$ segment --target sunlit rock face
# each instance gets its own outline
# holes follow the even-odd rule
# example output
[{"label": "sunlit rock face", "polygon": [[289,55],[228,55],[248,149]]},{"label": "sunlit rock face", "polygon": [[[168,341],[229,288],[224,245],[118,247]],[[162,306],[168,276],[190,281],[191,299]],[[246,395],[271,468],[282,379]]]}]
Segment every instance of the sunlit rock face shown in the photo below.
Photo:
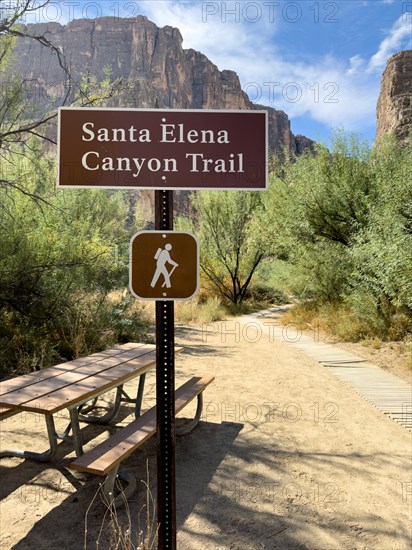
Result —
[{"label": "sunlit rock face", "polygon": [[[29,34],[43,35],[60,50],[70,71],[72,79],[78,84],[85,75],[94,75],[99,82],[105,78],[104,68],[109,66],[111,80],[122,78],[123,90],[120,95],[106,103],[111,106],[129,108],[255,109],[267,109],[269,113],[269,147],[275,154],[285,149],[299,153],[314,144],[307,138],[295,138],[290,129],[290,121],[283,111],[263,106],[255,106],[243,91],[236,73],[230,70],[220,70],[203,54],[192,49],[183,49],[183,39],[178,29],[168,26],[161,28],[143,16],[130,18],[106,17],[97,19],[74,20],[65,26],[55,23],[28,25]],[[13,68],[26,78],[26,88],[32,92],[40,102],[52,102],[57,105],[64,95],[66,76],[59,64],[58,56],[51,50],[29,39],[19,39],[16,45]]]},{"label": "sunlit rock face", "polygon": [[409,131],[412,126],[412,50],[406,50],[398,53],[389,58],[386,68],[382,76],[380,94],[377,106],[377,126],[376,139],[379,140],[384,134],[394,134],[399,142],[405,142],[408,138]]}]

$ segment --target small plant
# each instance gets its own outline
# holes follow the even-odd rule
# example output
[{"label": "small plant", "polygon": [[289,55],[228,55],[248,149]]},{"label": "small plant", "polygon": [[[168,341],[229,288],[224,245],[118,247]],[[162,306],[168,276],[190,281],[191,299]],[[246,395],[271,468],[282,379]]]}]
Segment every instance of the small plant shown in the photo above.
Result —
[{"label": "small plant", "polygon": [[[88,527],[88,517],[93,504],[99,495],[102,502],[106,509],[95,544],[97,550],[104,544],[102,540],[106,525],[108,528],[109,550],[150,550],[154,549],[157,542],[158,532],[158,526],[155,521],[155,502],[149,487],[149,471],[147,462],[147,482],[141,481],[144,484],[146,492],[146,501],[138,513],[137,522],[137,533],[134,533],[133,523],[127,499],[124,496],[124,504],[126,511],[126,525],[122,525],[113,502],[108,502],[102,491],[102,485],[100,485],[91,502],[86,512],[85,520],[84,543],[84,550],[90,547],[87,545]],[[116,490],[122,495],[121,482],[118,480]],[[145,515],[145,521],[142,527],[141,515]]]},{"label": "small plant", "polygon": [[362,340],[361,343],[363,346],[367,347],[369,346],[376,350],[377,350],[381,349],[382,345],[382,343],[381,339],[375,337],[370,339]]}]

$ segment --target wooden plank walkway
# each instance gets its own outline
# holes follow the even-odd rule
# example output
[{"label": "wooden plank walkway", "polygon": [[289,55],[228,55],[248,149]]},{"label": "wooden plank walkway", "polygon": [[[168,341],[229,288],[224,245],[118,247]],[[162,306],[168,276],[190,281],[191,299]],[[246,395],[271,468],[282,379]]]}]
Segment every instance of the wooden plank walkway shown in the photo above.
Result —
[{"label": "wooden plank walkway", "polygon": [[252,322],[257,322],[261,327],[262,331],[274,338],[279,339],[327,367],[331,372],[335,376],[375,407],[406,429],[412,432],[412,386],[407,382],[353,354],[334,345],[316,341],[313,337],[302,334],[284,327],[272,324],[269,318],[278,310],[275,308],[241,317],[241,322],[246,324]]}]

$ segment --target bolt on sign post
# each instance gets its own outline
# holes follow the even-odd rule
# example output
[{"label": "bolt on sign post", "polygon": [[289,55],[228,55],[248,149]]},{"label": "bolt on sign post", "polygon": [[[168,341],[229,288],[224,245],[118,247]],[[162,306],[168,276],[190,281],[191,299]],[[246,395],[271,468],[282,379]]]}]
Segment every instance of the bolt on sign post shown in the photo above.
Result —
[{"label": "bolt on sign post", "polygon": [[266,111],[227,110],[181,110],[90,108],[60,108],[58,119],[58,163],[57,186],[61,188],[151,189],[155,191],[155,232],[139,232],[133,236],[130,247],[130,289],[133,295],[140,299],[156,301],[156,344],[157,468],[157,496],[158,550],[176,550],[175,430],[175,405],[174,396],[175,378],[174,355],[174,300],[188,299],[197,293],[199,285],[199,253],[196,239],[186,232],[173,232],[173,189],[266,190],[268,180],[268,124]]}]

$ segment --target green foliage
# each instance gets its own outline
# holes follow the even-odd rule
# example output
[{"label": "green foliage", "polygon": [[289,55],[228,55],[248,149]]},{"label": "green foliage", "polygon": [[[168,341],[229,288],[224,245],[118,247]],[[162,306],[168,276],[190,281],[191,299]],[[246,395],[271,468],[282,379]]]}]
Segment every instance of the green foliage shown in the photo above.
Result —
[{"label": "green foliage", "polygon": [[[290,289],[299,296],[312,299],[326,319],[333,319],[331,311],[336,310],[336,317],[329,324],[344,339],[359,339],[376,336],[380,338],[402,338],[411,329],[412,295],[412,148],[412,140],[408,146],[400,146],[392,139],[384,140],[371,151],[352,136],[337,134],[331,152],[319,146],[315,155],[304,155],[294,162],[286,161],[281,171],[273,175],[266,201],[266,210],[273,237],[273,245],[286,265],[290,266]],[[331,303],[331,309],[324,308]]]},{"label": "green foliage", "polygon": [[259,215],[263,207],[261,194],[256,192],[234,191],[204,191],[196,193],[193,201],[198,214],[198,234],[201,245],[201,269],[221,297],[237,305],[244,300],[249,285],[258,266],[264,258],[268,256],[268,251],[263,245],[262,234],[259,229]]},{"label": "green foliage", "polygon": [[367,223],[368,197],[374,184],[367,161],[369,153],[366,147],[358,144],[352,135],[348,138],[338,135],[335,140],[332,153],[322,147],[318,147],[315,155],[307,154],[294,161],[287,161],[281,173],[273,174],[268,195],[266,199],[266,210],[275,245],[279,255],[298,267],[297,287],[306,289],[307,293],[318,296],[330,301],[339,300],[348,289],[352,260],[348,251],[359,229]]},{"label": "green foliage", "polygon": [[263,307],[273,305],[281,305],[289,303],[289,300],[287,296],[282,290],[256,283],[249,288],[248,297],[251,301],[259,306]]},{"label": "green foliage", "polygon": [[115,300],[109,299],[110,291],[127,285],[128,265],[128,236],[124,228],[127,206],[122,193],[87,190],[55,190],[53,158],[43,153],[32,139],[24,156],[18,150],[6,156],[2,168],[7,178],[13,176],[13,187],[0,187],[0,358],[3,370],[39,368],[63,357],[69,358],[93,351],[141,331],[137,312],[127,313],[129,306],[123,299]]},{"label": "green foliage", "polygon": [[400,147],[391,139],[387,139],[375,150],[371,161],[376,177],[376,192],[370,201],[369,224],[359,232],[353,251],[353,256],[356,267],[356,285],[366,289],[375,296],[377,300],[384,296],[395,306],[407,308],[412,312],[412,150],[412,146]]},{"label": "green foliage", "polygon": [[[29,91],[43,83],[26,80],[12,71],[15,40],[26,36],[27,28],[17,24],[28,14],[46,6],[49,0],[40,5],[32,2],[16,2],[0,20],[0,152],[0,362],[2,371],[29,370],[47,365],[64,357],[69,358],[101,348],[141,332],[141,314],[123,300],[112,300],[109,295],[112,290],[126,285],[128,277],[128,239],[124,229],[127,206],[124,193],[80,190],[55,190],[54,157],[47,154],[45,147],[51,140],[48,125],[56,116],[56,105],[71,103],[77,106],[91,106],[115,95],[119,89],[120,81],[111,83],[110,67],[105,67],[103,80],[99,83],[93,75],[85,75],[79,84],[72,80],[62,52],[43,35],[25,37],[52,52],[65,75],[65,80],[57,94],[49,85],[41,101],[34,101]],[[128,219],[129,229],[133,232],[133,220]]]}]

